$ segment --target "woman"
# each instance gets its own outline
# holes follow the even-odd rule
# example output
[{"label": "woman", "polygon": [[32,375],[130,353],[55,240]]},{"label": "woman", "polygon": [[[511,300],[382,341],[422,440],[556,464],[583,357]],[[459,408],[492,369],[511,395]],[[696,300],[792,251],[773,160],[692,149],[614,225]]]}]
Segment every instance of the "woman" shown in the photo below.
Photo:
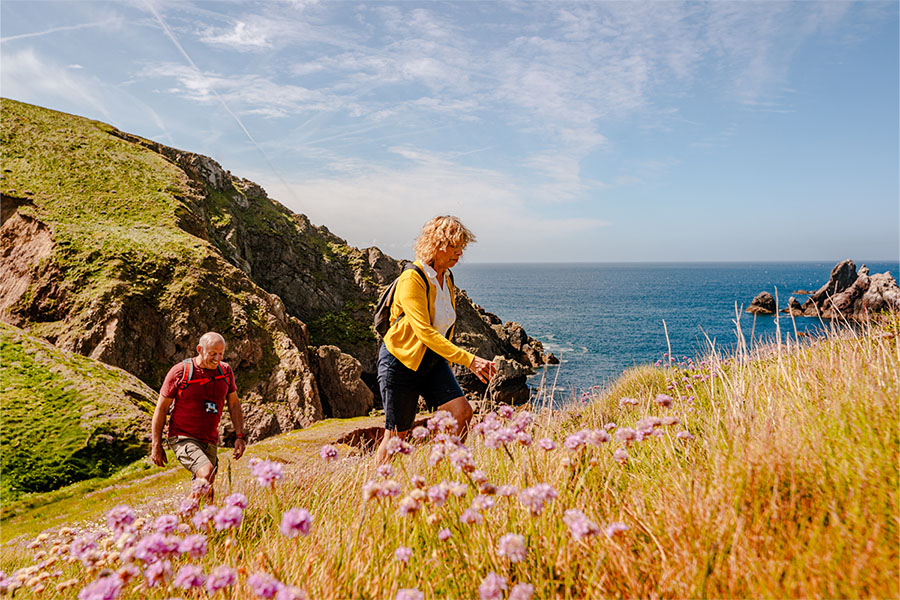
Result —
[{"label": "woman", "polygon": [[449,411],[457,422],[457,433],[462,433],[466,428],[473,412],[447,361],[466,366],[483,382],[488,382],[495,372],[493,363],[464,350],[450,342],[456,317],[455,309],[456,289],[447,273],[459,260],[465,247],[476,238],[455,216],[439,216],[426,223],[414,245],[416,264],[427,276],[427,284],[414,268],[402,272],[396,286],[390,317],[391,326],[386,333],[378,357],[378,380],[385,410],[386,421],[384,438],[376,453],[377,463],[385,462],[388,441],[395,436],[404,439],[412,427],[420,394],[430,408]]}]

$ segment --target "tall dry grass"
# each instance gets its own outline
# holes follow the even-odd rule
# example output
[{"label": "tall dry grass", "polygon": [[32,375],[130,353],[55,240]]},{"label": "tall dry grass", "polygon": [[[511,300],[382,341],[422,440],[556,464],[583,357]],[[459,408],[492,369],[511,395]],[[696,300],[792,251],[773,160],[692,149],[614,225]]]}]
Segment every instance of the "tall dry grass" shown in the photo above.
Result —
[{"label": "tall dry grass", "polygon": [[[836,332],[814,343],[744,346],[728,358],[713,351],[701,361],[632,369],[600,396],[562,411],[536,413],[517,439],[498,446],[494,421],[504,431],[520,417],[488,419],[487,435],[473,431],[466,441],[475,470],[459,471],[447,457],[430,466],[434,434],[392,459],[393,475],[378,475],[371,455],[309,460],[288,453],[270,458],[286,463],[286,477],[268,488],[251,481],[220,481],[218,493],[244,492],[249,501],[239,529],[208,530],[209,551],[201,560],[171,555],[173,572],[188,561],[200,565],[206,573],[222,563],[237,569],[237,584],[215,594],[222,598],[254,597],[249,575],[262,572],[317,598],[507,598],[516,584],[532,585],[534,598],[670,597],[674,598],[899,597],[900,497],[898,490],[900,359],[895,324]],[[138,559],[125,568],[113,539],[99,540],[91,568],[69,557],[69,548],[55,532],[31,549],[44,561],[58,552],[58,560],[27,575],[55,572],[38,583],[24,582],[17,594],[26,596],[43,584],[42,598],[73,597],[84,585],[115,572],[137,575],[121,586],[121,597],[206,598],[203,588],[176,589],[165,583],[149,588],[139,573],[148,566]],[[284,510],[295,507],[307,508],[315,518],[309,535],[287,538],[278,530]],[[537,515],[522,490],[547,483],[556,494]],[[462,497],[451,495],[440,506],[428,499],[430,486],[458,481]],[[366,500],[363,492],[392,479],[400,487],[400,495]],[[506,533],[523,536],[525,555],[519,559],[500,545]],[[460,516],[468,509],[481,515],[479,522],[461,523]],[[545,451],[536,441],[552,439],[557,448]],[[407,561],[396,558],[400,547],[410,549]],[[67,579],[72,585],[58,592],[55,586]],[[519,586],[514,593],[528,598],[528,590]]]}]

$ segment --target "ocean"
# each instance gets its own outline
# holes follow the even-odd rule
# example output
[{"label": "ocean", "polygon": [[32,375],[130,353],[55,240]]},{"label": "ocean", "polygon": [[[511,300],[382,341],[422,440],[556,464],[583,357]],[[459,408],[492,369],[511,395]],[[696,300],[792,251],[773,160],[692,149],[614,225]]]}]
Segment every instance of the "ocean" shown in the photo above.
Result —
[{"label": "ocean", "polygon": [[[744,337],[774,339],[776,330],[775,316],[755,316],[735,309],[746,308],[759,292],[766,291],[777,297],[779,309],[784,307],[792,294],[802,303],[808,297],[794,293],[803,290],[814,292],[827,282],[834,263],[678,263],[460,264],[453,268],[456,284],[467,291],[472,300],[505,321],[518,321],[530,335],[561,360],[560,365],[535,374],[528,382],[535,387],[543,376],[550,383],[556,380],[555,398],[572,397],[593,386],[605,386],[630,366],[657,362],[667,351],[666,329],[673,357],[696,357],[702,355],[711,341],[722,350],[733,348],[737,340],[735,320],[738,315]],[[782,335],[798,330],[814,335],[823,329],[817,318],[794,318],[779,314]],[[873,274],[888,271],[896,278],[900,267],[897,262],[856,262],[858,269],[865,263]]]}]

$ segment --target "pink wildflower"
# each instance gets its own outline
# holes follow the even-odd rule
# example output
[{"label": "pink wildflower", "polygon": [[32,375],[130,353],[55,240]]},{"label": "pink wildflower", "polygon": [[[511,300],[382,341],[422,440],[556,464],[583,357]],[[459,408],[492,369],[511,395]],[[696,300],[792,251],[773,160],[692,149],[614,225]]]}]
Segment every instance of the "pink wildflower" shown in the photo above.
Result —
[{"label": "pink wildflower", "polygon": [[429,501],[437,506],[441,506],[446,501],[449,494],[449,486],[444,482],[440,482],[442,483],[430,486],[427,493]]},{"label": "pink wildflower", "polygon": [[322,459],[330,461],[338,458],[338,453],[337,449],[333,446],[329,444],[326,444],[321,447],[319,454]]},{"label": "pink wildflower", "polygon": [[445,528],[439,531],[437,535],[438,540],[443,541],[445,541],[451,537],[451,533],[449,529]]},{"label": "pink wildflower", "polygon": [[469,450],[463,447],[458,449],[451,454],[450,457],[451,464],[458,470],[469,473],[475,470],[473,458]]},{"label": "pink wildflower", "polygon": [[525,583],[519,583],[512,588],[509,595],[508,600],[532,600],[534,593],[534,589],[533,585]]},{"label": "pink wildflower", "polygon": [[563,516],[563,521],[568,527],[573,538],[578,541],[585,537],[598,534],[600,530],[598,526],[579,510],[575,509],[568,509]]},{"label": "pink wildflower", "polygon": [[429,430],[437,432],[438,431],[455,432],[457,426],[457,422],[450,412],[446,411],[437,411],[433,417],[427,421],[427,425]]},{"label": "pink wildflower", "polygon": [[605,535],[611,538],[623,532],[628,530],[629,528],[626,524],[619,522],[615,522],[608,525],[605,530]]},{"label": "pink wildflower", "polygon": [[220,565],[211,571],[206,581],[206,588],[209,594],[212,595],[223,589],[234,585],[237,580],[235,571],[226,565]]},{"label": "pink wildflower", "polygon": [[117,506],[110,510],[107,516],[107,523],[114,533],[119,534],[129,530],[135,519],[135,512],[127,505],[123,504]]},{"label": "pink wildflower", "polygon": [[388,455],[392,456],[396,454],[410,454],[413,448],[406,442],[398,437],[390,437],[385,448]]},{"label": "pink wildflower", "polygon": [[207,552],[208,548],[208,544],[206,536],[202,534],[194,534],[185,537],[180,543],[179,546],[178,551],[183,554],[187,554],[194,558],[202,558]]},{"label": "pink wildflower", "polygon": [[389,464],[385,464],[380,466],[376,469],[376,473],[383,478],[387,479],[392,476],[394,472],[392,466]]},{"label": "pink wildflower", "polygon": [[273,487],[275,483],[283,478],[283,465],[279,462],[267,460],[263,460],[255,464],[251,467],[251,473],[257,480],[259,484],[264,487]]},{"label": "pink wildflower", "polygon": [[269,599],[274,597],[278,591],[279,586],[279,582],[269,575],[262,573],[256,573],[249,576],[246,583],[255,596],[262,598]]},{"label": "pink wildflower", "polygon": [[217,512],[214,518],[215,528],[220,531],[232,528],[236,528],[240,526],[243,518],[243,512],[239,506],[226,506]]},{"label": "pink wildflower", "polygon": [[234,506],[238,507],[243,510],[247,508],[248,504],[248,500],[246,496],[242,493],[237,492],[230,495],[225,499],[224,504],[226,506]]},{"label": "pink wildflower", "polygon": [[659,406],[664,407],[669,407],[672,405],[673,399],[671,396],[664,394],[658,394],[655,399],[655,401]]},{"label": "pink wildflower", "polygon": [[194,496],[190,496],[182,500],[179,506],[178,510],[179,514],[185,516],[193,514],[199,507],[199,498]]},{"label": "pink wildflower", "polygon": [[279,585],[279,587],[274,600],[310,600],[306,592],[294,586]]},{"label": "pink wildflower", "polygon": [[161,560],[151,564],[145,569],[144,574],[148,587],[154,587],[167,581],[171,576],[172,568],[170,560]]},{"label": "pink wildflower", "polygon": [[205,496],[210,492],[211,488],[209,481],[202,479],[197,478],[193,480],[191,484],[191,494],[194,496]]},{"label": "pink wildflower", "polygon": [[300,535],[307,536],[310,532],[313,521],[313,516],[308,510],[300,508],[293,508],[284,512],[280,527],[281,534],[289,538],[294,538]]},{"label": "pink wildflower", "polygon": [[503,419],[506,420],[510,419],[514,414],[514,410],[512,406],[508,405],[502,405],[496,411],[498,416]]},{"label": "pink wildflower", "polygon": [[483,519],[482,515],[479,513],[470,509],[466,509],[459,517],[459,521],[465,524],[469,524],[469,525],[482,523]]},{"label": "pink wildflower", "polygon": [[497,551],[499,556],[505,556],[512,562],[518,562],[526,559],[526,553],[525,538],[518,534],[508,533],[500,538]]},{"label": "pink wildflower", "polygon": [[513,485],[503,485],[498,489],[497,494],[502,497],[507,497],[516,495],[519,493],[519,489]]},{"label": "pink wildflower", "polygon": [[545,504],[557,497],[557,492],[548,484],[542,483],[522,490],[519,494],[519,499],[522,504],[530,510],[533,515],[537,515],[541,513]]},{"label": "pink wildflower", "polygon": [[567,437],[564,444],[567,449],[571,451],[575,451],[582,447],[586,442],[586,435],[584,431],[580,431],[575,433],[568,436]]},{"label": "pink wildflower", "polygon": [[613,458],[617,461],[624,465],[628,461],[629,457],[628,452],[624,449],[620,448],[615,450],[613,454]]},{"label": "pink wildflower", "polygon": [[173,587],[186,590],[196,587],[202,587],[207,577],[203,573],[202,568],[198,565],[187,564],[180,568],[173,581]]},{"label": "pink wildflower", "polygon": [[408,562],[412,555],[412,551],[409,547],[400,546],[395,550],[394,555],[395,560],[404,563]]},{"label": "pink wildflower", "polygon": [[629,428],[619,428],[615,433],[615,437],[621,442],[628,444],[634,441],[638,441],[638,436],[637,432],[633,429]]},{"label": "pink wildflower", "polygon": [[403,516],[407,516],[416,513],[421,508],[421,504],[413,496],[406,496],[398,503],[398,513]]},{"label": "pink wildflower", "polygon": [[610,441],[610,437],[608,433],[605,429],[595,429],[587,431],[587,440],[591,445],[598,446],[602,444]]},{"label": "pink wildflower", "polygon": [[85,586],[78,594],[78,600],[114,600],[119,597],[124,583],[118,575],[112,575],[110,576],[102,577]]},{"label": "pink wildflower", "polygon": [[503,577],[493,572],[489,572],[487,576],[484,578],[479,586],[479,592],[481,600],[502,600],[504,594],[503,593],[507,588],[507,582]]},{"label": "pink wildflower", "polygon": [[416,426],[412,431],[412,437],[415,439],[424,439],[428,434],[428,428],[421,426]]},{"label": "pink wildflower", "polygon": [[676,433],[675,437],[678,439],[686,440],[690,440],[694,439],[694,436],[686,430],[683,430]]},{"label": "pink wildflower", "polygon": [[673,416],[666,416],[662,418],[662,425],[667,426],[671,426],[676,425],[680,422],[678,418]]},{"label": "pink wildflower", "polygon": [[627,406],[635,406],[639,404],[639,401],[636,399],[628,397],[622,397],[619,401],[620,406],[624,407]]},{"label": "pink wildflower", "polygon": [[191,522],[197,530],[205,528],[214,517],[218,511],[217,506],[207,506],[199,511],[192,517]]},{"label": "pink wildflower", "polygon": [[162,534],[168,534],[172,533],[177,529],[178,523],[178,519],[173,515],[162,515],[155,520],[153,527],[156,532]]},{"label": "pink wildflower", "polygon": [[424,593],[414,588],[406,588],[404,589],[400,589],[396,595],[395,600],[424,600]]},{"label": "pink wildflower", "polygon": [[551,440],[547,438],[543,438],[537,441],[537,445],[541,448],[546,451],[550,451],[555,450],[556,444]]}]

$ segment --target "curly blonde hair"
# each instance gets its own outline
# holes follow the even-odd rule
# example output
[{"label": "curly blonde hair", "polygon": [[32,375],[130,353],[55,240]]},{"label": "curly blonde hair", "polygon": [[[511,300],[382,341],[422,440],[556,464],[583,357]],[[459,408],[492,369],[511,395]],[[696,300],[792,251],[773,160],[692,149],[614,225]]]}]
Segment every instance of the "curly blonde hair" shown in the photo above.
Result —
[{"label": "curly blonde hair", "polygon": [[414,245],[414,250],[417,258],[424,264],[430,264],[436,256],[437,252],[451,246],[455,246],[463,249],[470,243],[476,241],[475,235],[467,228],[461,222],[457,217],[446,215],[433,218],[424,225]]}]

